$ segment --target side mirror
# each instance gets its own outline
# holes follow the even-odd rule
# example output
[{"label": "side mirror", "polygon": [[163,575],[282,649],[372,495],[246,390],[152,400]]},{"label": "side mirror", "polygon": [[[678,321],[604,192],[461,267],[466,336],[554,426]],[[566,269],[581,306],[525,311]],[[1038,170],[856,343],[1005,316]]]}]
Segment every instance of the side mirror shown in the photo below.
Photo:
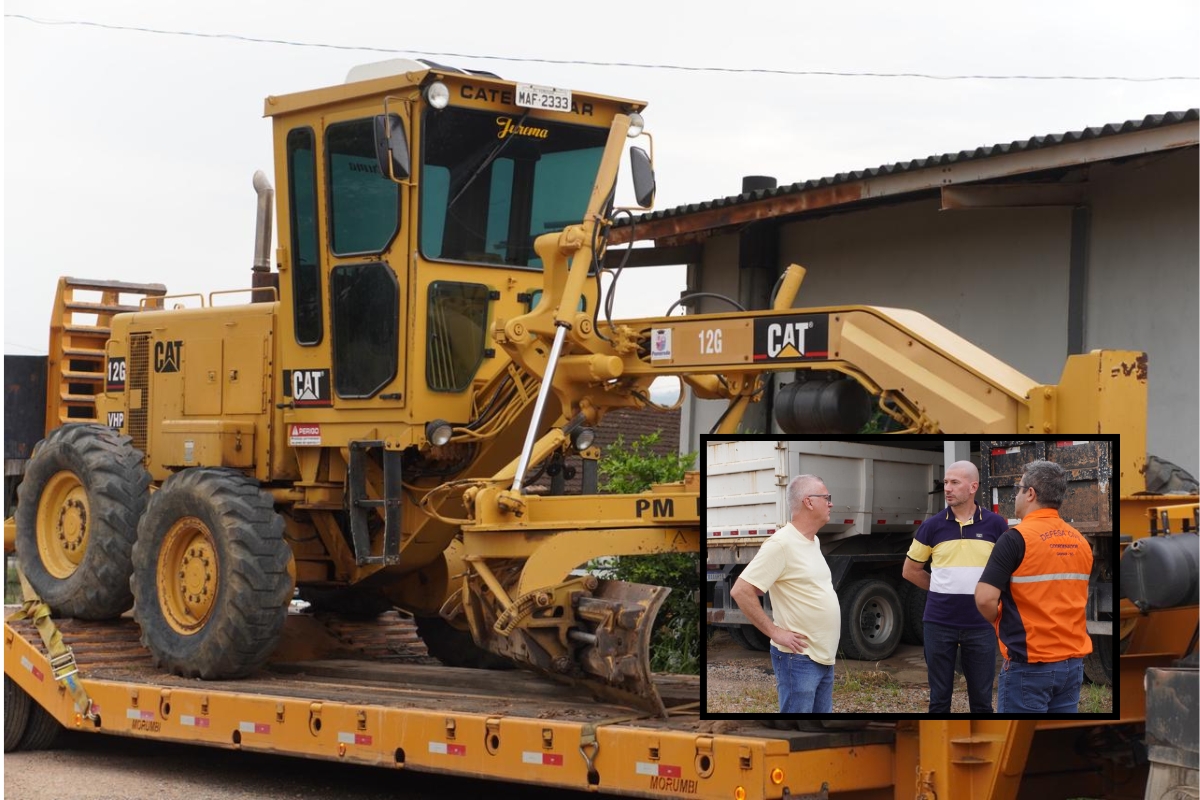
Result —
[{"label": "side mirror", "polygon": [[393,180],[403,180],[411,175],[411,164],[409,150],[404,125],[399,116],[395,114],[379,115],[374,118],[375,148],[377,160],[382,176]]},{"label": "side mirror", "polygon": [[649,209],[653,204],[656,187],[654,172],[650,157],[645,150],[639,147],[630,147],[630,158],[635,197],[639,207]]}]

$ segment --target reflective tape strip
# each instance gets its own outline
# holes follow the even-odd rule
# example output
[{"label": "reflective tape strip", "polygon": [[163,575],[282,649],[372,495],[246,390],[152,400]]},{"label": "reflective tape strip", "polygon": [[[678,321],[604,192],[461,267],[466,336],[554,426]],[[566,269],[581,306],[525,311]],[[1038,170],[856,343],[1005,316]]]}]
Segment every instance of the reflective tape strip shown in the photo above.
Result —
[{"label": "reflective tape strip", "polygon": [[272,727],[268,724],[243,721],[239,723],[239,731],[246,733],[265,734],[270,734]]},{"label": "reflective tape strip", "polygon": [[681,777],[681,766],[641,762],[635,762],[635,766],[636,774],[664,777]]},{"label": "reflective tape strip", "polygon": [[44,673],[26,657],[22,656],[20,660],[23,667],[29,671],[39,682],[44,682]]},{"label": "reflective tape strip", "polygon": [[205,717],[196,717],[192,715],[181,715],[180,720],[180,725],[206,728],[210,728],[210,720]]},{"label": "reflective tape strip", "polygon": [[429,752],[437,754],[460,756],[466,756],[466,746],[439,742],[429,742]]},{"label": "reflective tape strip", "polygon": [[562,754],[550,753],[544,753],[533,751],[523,751],[522,756],[522,762],[528,764],[559,766],[563,766],[563,758]]},{"label": "reflective tape strip", "polygon": [[155,712],[147,710],[140,710],[130,708],[132,709],[127,709],[127,719],[136,720],[144,720],[151,721],[155,719]]},{"label": "reflective tape strip", "polygon": [[350,732],[339,732],[338,737],[338,743],[360,745],[372,745],[372,736],[365,734],[358,734]]},{"label": "reflective tape strip", "polygon": [[1088,574],[1074,573],[1056,573],[1051,574],[1024,576],[1012,576],[1011,581],[1015,583],[1020,582],[1035,582],[1055,580],[1078,580],[1087,581],[1091,578]]}]

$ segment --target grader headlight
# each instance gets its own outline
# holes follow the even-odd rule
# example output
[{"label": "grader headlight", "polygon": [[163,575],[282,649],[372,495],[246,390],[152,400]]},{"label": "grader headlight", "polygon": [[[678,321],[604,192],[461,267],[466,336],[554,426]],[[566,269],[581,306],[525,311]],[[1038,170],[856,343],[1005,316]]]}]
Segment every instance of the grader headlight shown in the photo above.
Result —
[{"label": "grader headlight", "polygon": [[584,426],[574,431],[571,435],[571,442],[575,450],[581,452],[591,447],[595,440],[596,433],[594,429],[589,427]]},{"label": "grader headlight", "polygon": [[635,138],[641,135],[644,129],[644,120],[641,114],[637,112],[630,112],[628,116],[629,118],[629,128],[627,134],[628,138]]},{"label": "grader headlight", "polygon": [[450,94],[448,87],[443,83],[438,80],[429,84],[425,90],[425,96],[426,100],[432,108],[440,110],[444,108],[449,104]]},{"label": "grader headlight", "polygon": [[436,419],[427,423],[425,429],[425,434],[426,438],[432,445],[439,446],[447,444],[450,440],[452,436],[452,426],[446,421],[440,419]]}]

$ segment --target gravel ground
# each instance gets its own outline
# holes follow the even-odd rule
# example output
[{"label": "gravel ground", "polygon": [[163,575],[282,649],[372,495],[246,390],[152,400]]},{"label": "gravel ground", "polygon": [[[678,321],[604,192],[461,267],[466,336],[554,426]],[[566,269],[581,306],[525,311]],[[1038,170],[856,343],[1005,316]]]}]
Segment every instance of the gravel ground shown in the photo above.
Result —
[{"label": "gravel ground", "polygon": [[[833,706],[834,713],[928,713],[929,689],[923,679],[924,665],[917,648],[902,648],[904,654],[883,662],[836,661]],[[746,650],[730,640],[724,632],[718,632],[707,648],[707,688],[706,711],[714,713],[778,713],[778,702],[773,670],[767,653]],[[1112,689],[1084,683],[1080,710],[1095,713],[1112,713]],[[951,713],[970,713],[965,680],[960,675],[956,680],[951,706]],[[993,683],[992,708],[996,708],[996,689]],[[912,669],[914,660],[919,663],[920,670]]]}]

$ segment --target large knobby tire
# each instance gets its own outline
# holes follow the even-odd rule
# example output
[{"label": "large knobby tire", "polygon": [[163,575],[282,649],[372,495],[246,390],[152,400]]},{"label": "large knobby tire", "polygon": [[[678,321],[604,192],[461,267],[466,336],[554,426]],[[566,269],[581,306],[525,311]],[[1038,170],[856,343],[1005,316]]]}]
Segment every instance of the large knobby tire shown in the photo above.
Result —
[{"label": "large knobby tire", "polygon": [[904,614],[897,591],[888,582],[878,579],[867,579],[852,583],[844,589],[840,596],[842,623],[840,646],[847,658],[862,660],[878,660],[886,658],[894,652],[899,642],[904,625]]},{"label": "large knobby tire", "polygon": [[902,587],[901,598],[904,611],[904,626],[902,640],[906,644],[923,645],[924,637],[924,629],[923,616],[928,594],[927,590],[922,589],[912,584]]},{"label": "large knobby tire", "polygon": [[1112,686],[1112,675],[1113,651],[1112,636],[1098,635],[1091,635],[1093,648],[1092,652],[1083,658],[1084,674],[1091,683],[1108,686]]},{"label": "large knobby tire", "polygon": [[284,521],[274,509],[272,498],[253,480],[233,470],[214,468],[189,468],[169,478],[147,504],[133,552],[134,573],[131,582],[134,599],[134,615],[141,628],[141,640],[162,668],[186,677],[222,679],[246,676],[263,665],[279,643],[293,587],[288,570],[290,551],[284,539]]},{"label": "large knobby tire", "polygon": [[503,670],[515,668],[515,664],[510,660],[479,647],[475,642],[468,630],[459,630],[441,617],[417,616],[415,620],[418,633],[430,655],[442,662],[446,666],[482,669]]},{"label": "large knobby tire", "polygon": [[3,716],[4,720],[4,753],[16,750],[26,730],[30,714],[30,707],[34,704],[30,696],[6,674],[4,680]]},{"label": "large knobby tire", "polygon": [[143,454],[131,446],[132,439],[106,427],[92,424],[70,424],[57,429],[36,446],[18,491],[16,547],[20,566],[30,585],[56,616],[103,620],[118,616],[133,605],[128,581],[132,572],[131,553],[136,537],[138,521],[146,505],[150,478],[143,466]]},{"label": "large knobby tire", "polygon": [[770,639],[753,625],[745,624],[728,628],[731,638],[745,649],[757,651],[767,651],[770,647]]}]

